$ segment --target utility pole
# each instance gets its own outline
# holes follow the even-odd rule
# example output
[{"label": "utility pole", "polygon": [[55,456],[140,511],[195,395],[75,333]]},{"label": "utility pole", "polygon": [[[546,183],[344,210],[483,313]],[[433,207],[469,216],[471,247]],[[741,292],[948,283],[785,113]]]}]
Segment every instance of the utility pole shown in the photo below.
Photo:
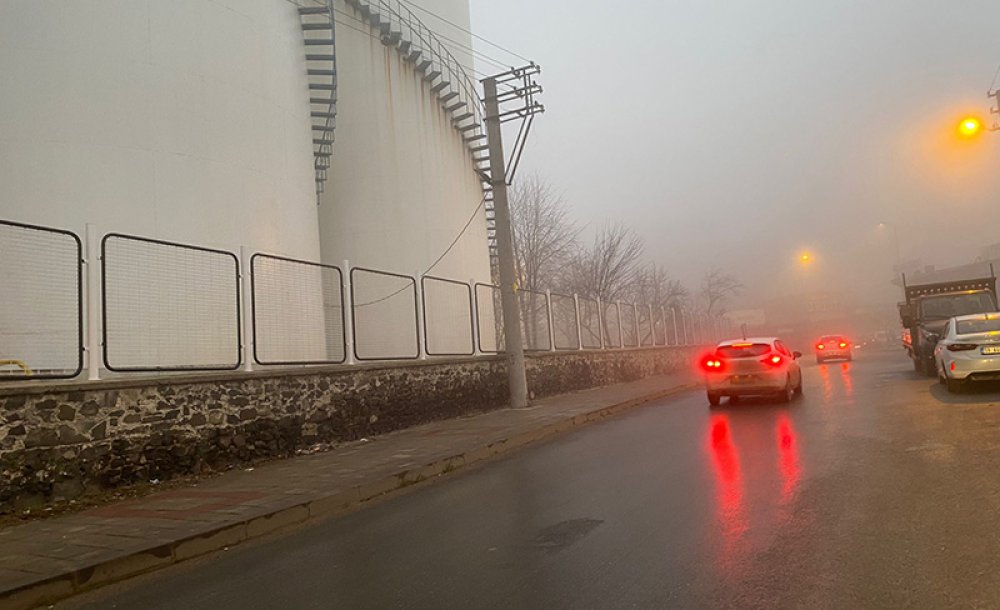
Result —
[{"label": "utility pole", "polygon": [[[533,95],[542,91],[532,80],[531,76],[540,72],[538,66],[533,65],[483,79],[485,115],[490,159],[489,181],[493,195],[502,312],[504,324],[504,341],[508,372],[511,408],[520,408],[528,405],[528,393],[515,270],[511,223],[507,189],[508,179],[502,140],[502,125],[506,120],[525,119],[528,126],[533,115],[544,110],[541,105],[534,102]],[[524,81],[525,87],[514,86],[501,94],[498,90],[498,85],[517,80]],[[501,112],[501,104],[513,101],[520,102],[518,108]],[[524,138],[519,137],[515,146],[518,161],[526,132],[523,125]],[[516,169],[516,159],[512,164],[512,175]]]}]

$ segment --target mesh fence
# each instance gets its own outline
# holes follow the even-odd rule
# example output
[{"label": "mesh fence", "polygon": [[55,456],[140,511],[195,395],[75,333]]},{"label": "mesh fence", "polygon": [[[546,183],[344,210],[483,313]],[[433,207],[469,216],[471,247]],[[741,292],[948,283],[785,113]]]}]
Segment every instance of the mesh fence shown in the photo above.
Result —
[{"label": "mesh fence", "polygon": [[341,363],[345,361],[343,294],[341,271],[336,267],[266,255],[256,254],[251,258],[251,277],[253,316],[254,360],[260,364],[314,364]]},{"label": "mesh fence", "polygon": [[430,355],[470,355],[474,354],[472,318],[472,298],[470,285],[461,282],[440,278],[426,276],[421,279],[423,302],[424,328],[426,352]]},{"label": "mesh fence", "polygon": [[631,304],[622,304],[620,311],[622,326],[622,341],[624,347],[639,347],[639,340],[635,306]]},{"label": "mesh fence", "polygon": [[586,349],[598,349],[602,347],[600,317],[600,305],[598,301],[584,298],[578,298],[582,347]]},{"label": "mesh fence", "polygon": [[476,284],[475,300],[478,335],[477,339],[480,351],[487,353],[498,353],[504,351],[503,332],[503,324],[501,304],[501,296],[499,287],[485,284]]},{"label": "mesh fence", "polygon": [[69,232],[0,221],[0,263],[3,269],[0,281],[0,380],[26,378],[67,378],[75,376],[82,370],[82,313],[81,270],[82,248],[77,236]]},{"label": "mesh fence", "polygon": [[547,299],[545,293],[521,290],[518,293],[522,317],[522,333],[525,350],[536,351],[550,350],[551,348]]},{"label": "mesh fence", "polygon": [[640,346],[653,346],[653,336],[651,316],[649,307],[645,305],[637,305],[637,325],[639,337],[639,342]]},{"label": "mesh fence", "polygon": [[359,268],[353,268],[351,272],[355,353],[358,360],[379,360],[414,359],[419,356],[417,329],[416,288],[415,280],[409,276]]},{"label": "mesh fence", "polygon": [[616,303],[604,303],[603,325],[604,329],[604,342],[606,347],[613,348],[617,348],[621,347],[620,309]]},{"label": "mesh fence", "polygon": [[665,326],[667,345],[679,345],[679,333],[680,329],[678,325],[677,313],[675,309],[671,308],[666,310]]},{"label": "mesh fence", "polygon": [[664,309],[654,307],[653,312],[653,336],[654,344],[660,346],[666,345],[666,331]]},{"label": "mesh fence", "polygon": [[575,299],[571,296],[556,294],[550,294],[551,300],[554,348],[560,350],[579,349],[580,345],[577,324],[578,324]]},{"label": "mesh fence", "polygon": [[109,234],[102,240],[104,320],[104,350],[106,367],[116,371],[195,370],[226,370],[238,368],[240,362],[238,258],[232,253],[117,234]]}]

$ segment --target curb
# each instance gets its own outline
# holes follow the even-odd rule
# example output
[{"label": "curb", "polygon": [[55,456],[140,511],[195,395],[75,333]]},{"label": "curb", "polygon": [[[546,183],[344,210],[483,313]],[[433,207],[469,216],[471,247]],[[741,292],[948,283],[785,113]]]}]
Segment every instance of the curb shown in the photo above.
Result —
[{"label": "curb", "polygon": [[359,509],[367,502],[392,495],[413,486],[577,428],[606,419],[650,402],[699,387],[700,383],[687,383],[587,412],[462,453],[390,475],[335,494],[320,497],[234,523],[213,524],[201,534],[170,542],[151,542],[148,548],[110,559],[97,562],[87,567],[72,569],[61,575],[29,583],[0,593],[0,609],[21,610],[52,603],[96,588],[162,568],[309,522],[341,515]]}]

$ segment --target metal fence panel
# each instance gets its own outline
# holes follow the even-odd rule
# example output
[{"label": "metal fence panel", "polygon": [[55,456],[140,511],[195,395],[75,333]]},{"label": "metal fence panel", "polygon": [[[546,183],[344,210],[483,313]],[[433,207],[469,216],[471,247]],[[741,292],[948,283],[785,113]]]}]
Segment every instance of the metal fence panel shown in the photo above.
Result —
[{"label": "metal fence panel", "polygon": [[551,338],[550,334],[548,302],[545,293],[523,290],[519,290],[518,294],[522,317],[522,334],[525,351],[543,351],[551,349]]},{"label": "metal fence panel", "polygon": [[425,348],[427,355],[446,356],[474,355],[471,287],[465,283],[447,279],[428,276],[423,276],[421,282],[423,305]]},{"label": "metal fence panel", "polygon": [[362,268],[352,268],[351,273],[351,285],[353,309],[354,349],[357,360],[389,360],[414,359],[419,358],[416,283],[414,277]]},{"label": "metal fence panel", "polygon": [[666,322],[664,310],[661,308],[653,308],[653,334],[654,344],[658,346],[663,346],[667,344],[667,339]]},{"label": "metal fence panel", "polygon": [[72,378],[79,374],[83,367],[82,298],[82,245],[79,237],[68,231],[4,221],[0,221],[0,263],[3,269],[0,281],[0,380]]},{"label": "metal fence panel", "polygon": [[258,364],[269,365],[337,364],[346,361],[344,327],[343,292],[342,273],[338,267],[255,253],[251,258],[251,294],[254,359]]},{"label": "metal fence panel", "polygon": [[604,303],[603,325],[604,329],[604,343],[607,348],[617,348],[621,347],[620,309],[617,303]]},{"label": "metal fence panel", "polygon": [[502,308],[501,307],[501,295],[499,287],[492,285],[477,283],[475,287],[475,306],[477,318],[477,325],[478,333],[477,340],[480,351],[486,353],[499,353],[504,351]]},{"label": "metal fence panel", "polygon": [[104,359],[106,368],[113,371],[230,370],[240,367],[241,355],[238,257],[229,252],[113,233],[105,236],[101,243],[102,262]]},{"label": "metal fence panel", "polygon": [[635,307],[631,304],[622,304],[620,313],[622,325],[622,339],[623,347],[639,347],[639,339]]},{"label": "metal fence panel", "polygon": [[551,300],[554,346],[558,350],[574,350],[580,348],[580,336],[578,332],[578,323],[575,299],[571,296],[552,293],[550,296]]},{"label": "metal fence panel", "polygon": [[578,298],[582,347],[586,349],[600,349],[602,346],[601,336],[600,311],[600,305],[598,301],[592,299]]},{"label": "metal fence panel", "polygon": [[637,310],[638,316],[637,325],[639,337],[639,346],[653,346],[653,333],[649,307],[645,305],[638,305]]}]

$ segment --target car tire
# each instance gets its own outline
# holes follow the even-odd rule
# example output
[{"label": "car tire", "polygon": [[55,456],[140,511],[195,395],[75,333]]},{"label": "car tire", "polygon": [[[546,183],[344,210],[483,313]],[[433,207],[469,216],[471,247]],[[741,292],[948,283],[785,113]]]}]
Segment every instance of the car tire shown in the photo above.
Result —
[{"label": "car tire", "polygon": [[739,404],[740,400],[740,396],[732,395],[734,396],[730,396],[728,400],[729,404]]},{"label": "car tire", "polygon": [[794,387],[792,386],[789,377],[786,381],[785,387],[778,395],[778,400],[783,403],[790,403],[794,399],[795,393]]},{"label": "car tire", "polygon": [[795,390],[795,394],[800,397],[803,396],[803,384],[801,378],[799,382],[799,383]]},{"label": "car tire", "polygon": [[947,389],[949,393],[958,394],[963,392],[965,388],[965,382],[959,380],[947,378],[946,383]]},{"label": "car tire", "polygon": [[708,392],[707,397],[710,406],[714,407],[719,405],[721,401],[721,397],[718,393]]}]

